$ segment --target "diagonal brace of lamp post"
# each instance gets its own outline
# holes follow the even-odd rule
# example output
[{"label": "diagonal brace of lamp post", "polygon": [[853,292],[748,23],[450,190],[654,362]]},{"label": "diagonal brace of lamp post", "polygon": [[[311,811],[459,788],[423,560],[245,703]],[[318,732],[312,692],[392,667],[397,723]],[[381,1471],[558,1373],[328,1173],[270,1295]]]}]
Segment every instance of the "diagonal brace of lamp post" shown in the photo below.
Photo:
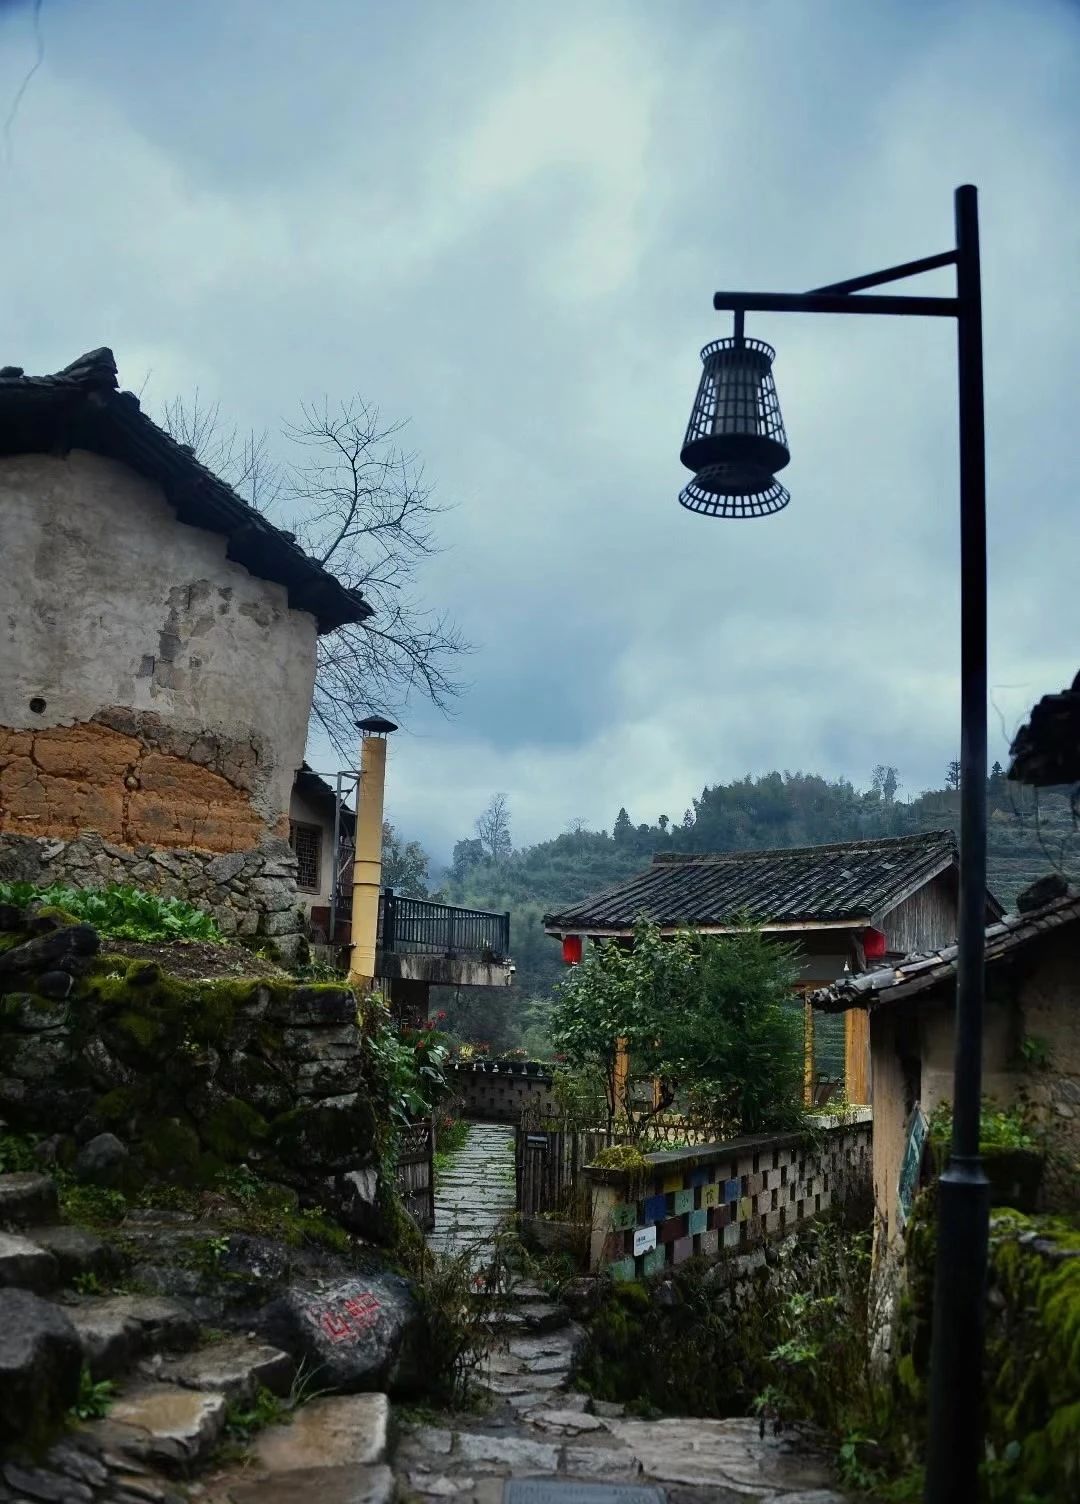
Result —
[{"label": "diagonal brace of lamp post", "polygon": [[[712,306],[735,313],[737,339],[741,340],[745,312],[761,311],[955,318],[958,334],[961,570],[961,776],[960,886],[952,1144],[949,1163],[939,1181],[937,1253],[933,1315],[926,1504],[954,1504],[977,1497],[977,1472],[983,1455],[982,1358],[990,1192],[979,1153],[986,903],[986,786],[987,618],[984,424],[980,255],[976,188],[966,184],[955,192],[956,249],[800,294],[717,291]],[[860,295],[864,290],[948,266],[956,266],[956,297]]]}]

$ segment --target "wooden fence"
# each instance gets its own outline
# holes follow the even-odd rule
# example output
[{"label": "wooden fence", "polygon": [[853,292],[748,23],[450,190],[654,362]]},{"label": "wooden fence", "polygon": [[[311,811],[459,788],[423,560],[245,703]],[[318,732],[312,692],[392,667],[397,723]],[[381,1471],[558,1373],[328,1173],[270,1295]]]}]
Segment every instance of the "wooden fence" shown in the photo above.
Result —
[{"label": "wooden fence", "polygon": [[434,1194],[435,1184],[433,1163],[435,1146],[434,1121],[430,1119],[412,1125],[403,1132],[398,1155],[396,1173],[397,1188],[407,1210],[425,1233],[433,1229],[435,1220]]}]

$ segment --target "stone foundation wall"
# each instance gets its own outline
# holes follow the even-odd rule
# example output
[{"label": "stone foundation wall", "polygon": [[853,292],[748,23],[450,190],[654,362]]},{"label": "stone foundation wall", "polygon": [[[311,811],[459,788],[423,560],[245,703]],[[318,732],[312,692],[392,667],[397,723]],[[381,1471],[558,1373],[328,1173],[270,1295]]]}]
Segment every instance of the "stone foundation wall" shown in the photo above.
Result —
[{"label": "stone foundation wall", "polygon": [[455,1096],[460,1101],[462,1117],[483,1121],[518,1123],[523,1107],[538,1104],[541,1110],[553,1109],[552,1077],[548,1071],[539,1072],[536,1064],[531,1062],[486,1062],[454,1064],[447,1070]]},{"label": "stone foundation wall", "polygon": [[67,1166],[86,1144],[105,1140],[121,1187],[136,1190],[148,1180],[210,1190],[226,1168],[245,1163],[265,1179],[294,1189],[306,1205],[323,1205],[353,1231],[378,1233],[378,1148],[383,1101],[359,1024],[355,993],[343,985],[300,985],[285,976],[182,981],[168,974],[169,946],[158,947],[159,961],[129,960],[87,925],[40,928],[56,921],[4,906],[0,921],[11,944],[0,950],[0,1117],[12,1133],[48,1136],[50,1157]]},{"label": "stone foundation wall", "polygon": [[118,844],[90,831],[71,839],[0,835],[0,880],[41,884],[62,883],[78,888],[96,888],[111,883],[129,884],[163,896],[184,898],[210,913],[224,936],[272,941],[285,961],[294,961],[305,943],[305,921],[296,889],[294,856],[286,840],[270,836],[254,849],[222,853],[185,849],[164,849],[141,843],[133,847]]},{"label": "stone foundation wall", "polygon": [[585,1170],[592,1184],[592,1232],[589,1267],[627,1281],[652,1275],[695,1256],[716,1257],[723,1251],[742,1255],[770,1240],[786,1236],[800,1224],[827,1210],[835,1202],[863,1192],[870,1196],[872,1124],[867,1121],[833,1126],[818,1135],[780,1135],[646,1155],[647,1171]]}]

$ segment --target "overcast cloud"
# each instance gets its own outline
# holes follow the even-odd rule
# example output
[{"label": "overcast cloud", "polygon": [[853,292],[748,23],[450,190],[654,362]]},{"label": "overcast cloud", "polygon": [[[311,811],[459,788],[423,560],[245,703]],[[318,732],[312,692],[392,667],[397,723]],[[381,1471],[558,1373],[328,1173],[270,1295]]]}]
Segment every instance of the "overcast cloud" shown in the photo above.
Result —
[{"label": "overcast cloud", "polygon": [[[984,254],[991,550],[991,757],[1000,757],[1032,699],[1069,681],[1079,665],[1075,435],[1080,349],[1076,312],[1080,261],[1080,7],[1071,0],[578,0],[274,1],[43,0],[44,58],[0,147],[3,360],[49,372],[97,344],[114,347],[122,379],[152,406],[197,386],[245,426],[271,427],[304,397],[361,393],[403,418],[443,501],[446,551],[424,571],[424,591],[478,646],[465,668],[472,686],[449,722],[417,705],[393,744],[389,807],[400,826],[444,857],[495,789],[508,792],[518,844],[556,833],[575,817],[609,828],[620,803],[637,821],[679,815],[705,783],[781,766],[866,781],[875,762],[898,763],[906,792],[937,782],[958,744],[958,576],[954,332],[949,324],[757,315],[747,331],[777,345],[776,377],[792,449],[789,510],[753,525],[710,521],[680,510],[678,453],[705,341],[730,331],[710,303],[716,286],[798,290],[950,246],[953,186],[979,184]],[[0,106],[5,114],[35,56],[31,3],[0,3]],[[337,758],[316,742],[308,760],[331,772]]]}]

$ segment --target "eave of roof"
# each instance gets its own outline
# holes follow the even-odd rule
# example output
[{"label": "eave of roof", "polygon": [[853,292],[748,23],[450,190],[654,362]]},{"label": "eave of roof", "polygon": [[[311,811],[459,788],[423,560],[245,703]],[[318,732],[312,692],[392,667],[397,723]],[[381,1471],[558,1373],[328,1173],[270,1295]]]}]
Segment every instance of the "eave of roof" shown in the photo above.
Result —
[{"label": "eave of roof", "polygon": [[348,588],[298,546],[291,534],[277,528],[142,412],[135,394],[117,391],[116,365],[111,351],[104,347],[88,353],[54,376],[26,377],[18,367],[0,368],[0,454],[41,453],[63,454],[81,448],[120,462],[160,485],[180,522],[227,536],[227,557],[255,575],[286,587],[291,608],[312,613],[322,634],[366,619],[374,613],[360,592]]},{"label": "eave of roof", "polygon": [[[959,946],[953,944],[928,954],[914,953],[900,964],[845,978],[809,994],[810,1003],[821,1011],[840,1012],[856,1007],[869,1009],[906,1000],[956,976]],[[990,965],[1006,958],[1042,934],[1080,919],[1080,894],[1072,891],[1034,911],[1009,915],[986,929],[986,964]]]},{"label": "eave of roof", "polygon": [[[956,844],[952,831],[932,831],[916,835],[824,844],[817,846],[699,854],[658,853],[650,868],[545,918],[545,928],[551,934],[580,933],[600,937],[630,935],[639,916],[645,913],[666,932],[689,926],[697,931],[723,933],[740,928],[735,921],[746,912],[766,930],[843,929],[871,925],[915,891],[956,865]],[[988,893],[988,911],[996,915],[1002,910]]]}]

